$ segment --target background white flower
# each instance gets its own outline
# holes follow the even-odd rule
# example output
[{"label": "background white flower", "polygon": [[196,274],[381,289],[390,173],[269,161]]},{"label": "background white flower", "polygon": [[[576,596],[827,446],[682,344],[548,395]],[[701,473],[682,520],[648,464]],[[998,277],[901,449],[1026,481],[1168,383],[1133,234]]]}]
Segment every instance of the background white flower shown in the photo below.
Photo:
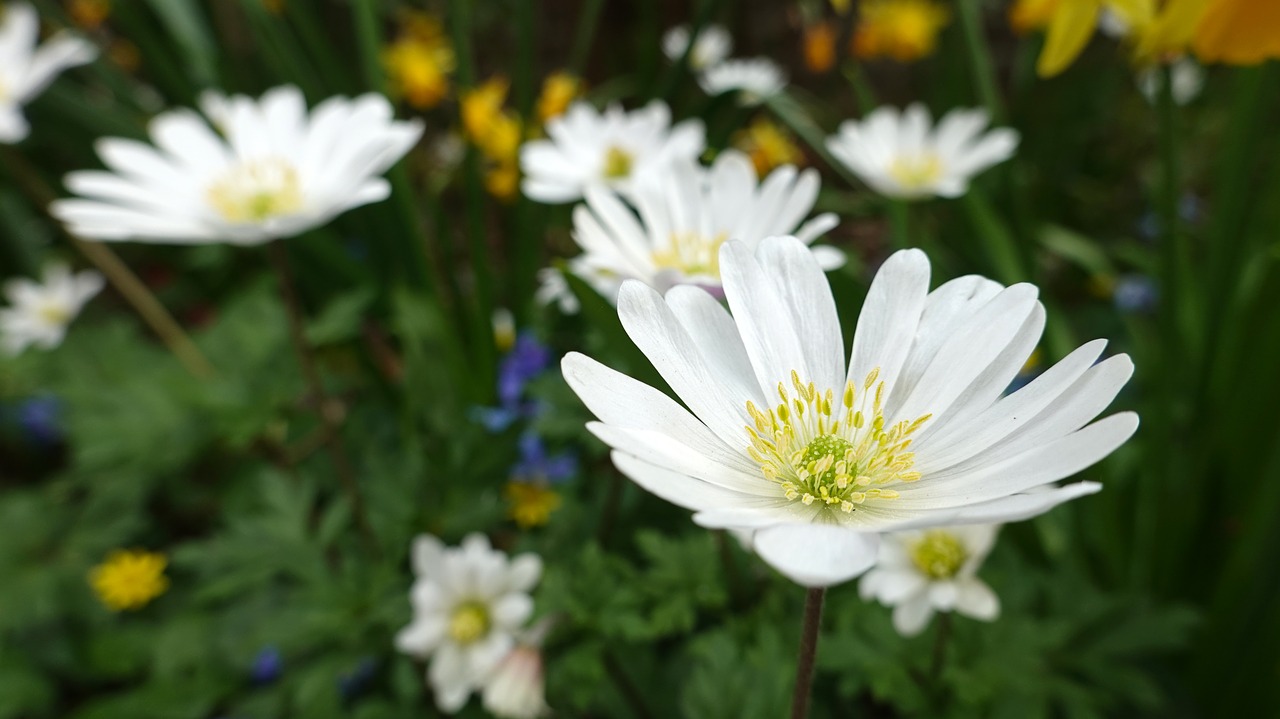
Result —
[{"label": "background white flower", "polygon": [[975,619],[990,621],[998,617],[1000,606],[998,598],[976,574],[994,544],[1000,525],[972,525],[889,533],[882,537],[876,566],[860,578],[859,591],[864,599],[874,599],[894,608],[893,624],[903,636],[915,636],[924,629],[935,610],[942,612],[953,611]]},{"label": "background white flower", "polygon": [[717,95],[728,92],[738,92],[738,103],[748,106],[757,105],[766,99],[781,92],[786,87],[787,79],[786,74],[778,64],[766,58],[752,58],[750,59],[733,59],[708,67],[698,75],[698,83],[708,95]]},{"label": "background white flower", "polygon": [[[1188,104],[1199,96],[1203,88],[1206,73],[1203,67],[1193,59],[1183,57],[1174,62],[1169,68],[1172,82],[1172,97],[1175,103],[1180,106]],[[1155,65],[1139,71],[1135,77],[1139,89],[1147,100],[1153,104],[1158,102],[1161,86],[1164,81],[1161,65]]]},{"label": "background white flower", "polygon": [[581,198],[588,187],[605,186],[623,191],[662,176],[673,163],[693,161],[705,150],[704,125],[698,120],[687,120],[671,127],[669,106],[660,101],[654,101],[642,109],[628,112],[614,104],[601,113],[586,102],[577,102],[566,112],[548,123],[546,129],[549,139],[526,142],[520,151],[523,192],[532,199],[549,203],[570,202]]},{"label": "background white flower", "polygon": [[131,140],[112,138],[99,140],[96,150],[111,172],[89,171],[70,173],[64,183],[81,198],[58,200],[50,209],[75,235],[100,240],[131,240],[185,244],[220,242],[250,245],[293,236],[324,223],[351,208],[385,199],[390,194],[389,182],[379,177],[416,143],[422,132],[421,122],[394,122],[392,105],[381,95],[369,94],[351,100],[339,97],[327,99],[309,113],[300,89],[288,85],[271,90],[258,100],[243,96],[206,95],[201,104],[221,136],[195,112],[183,109],[160,114],[148,127],[155,147]]},{"label": "background white flower", "polygon": [[[749,158],[735,149],[722,152],[710,167],[685,162],[672,167],[661,181],[635,187],[628,197],[636,212],[619,196],[603,188],[588,189],[585,204],[574,208],[573,237],[585,253],[570,262],[570,269],[593,285],[602,295],[615,303],[621,282],[634,278],[662,291],[678,284],[695,284],[718,293],[720,288],[719,249],[726,240],[741,240],[754,249],[765,237],[793,233],[807,245],[837,224],[835,214],[825,213],[805,222],[818,196],[820,179],[815,169],[800,171],[789,165],[778,168],[760,182]],[[844,263],[844,254],[832,247],[813,248],[825,270],[837,267]]]},{"label": "background white flower", "polygon": [[401,651],[421,659],[431,658],[428,675],[439,709],[454,713],[464,705],[472,692],[482,687],[494,669],[515,646],[515,634],[531,616],[534,607],[529,593],[541,577],[541,559],[529,553],[509,559],[505,553],[492,549],[486,536],[474,532],[466,537],[458,548],[447,548],[434,536],[421,535],[414,541],[412,561],[417,578],[410,593],[415,618],[396,635],[396,647]]},{"label": "background white flower", "polygon": [[35,10],[26,2],[10,2],[0,6],[0,143],[17,143],[27,136],[30,129],[21,108],[46,88],[59,73],[68,68],[92,62],[97,57],[97,50],[91,43],[67,33],[59,33],[38,47],[39,19]]},{"label": "background white flower", "polygon": [[847,363],[829,281],[807,246],[793,238],[769,238],[754,253],[743,243],[728,241],[720,250],[721,278],[732,315],[704,290],[678,285],[663,297],[638,281],[623,284],[618,305],[623,327],[689,410],[662,393],[576,352],[562,362],[566,380],[600,421],[587,427],[613,449],[614,465],[644,488],[691,511],[702,526],[755,529],[754,549],[767,562],[798,583],[820,587],[846,581],[872,566],[878,545],[876,532],[1025,519],[1070,499],[1098,491],[1100,485],[1086,482],[1037,491],[1102,459],[1130,437],[1139,423],[1136,414],[1124,411],[1093,423],[1130,377],[1133,364],[1123,354],[1095,364],[1105,343],[1097,340],[1079,348],[1017,392],[1001,396],[1037,344],[1044,325],[1044,311],[1031,284],[1004,286],[977,276],[958,277],[929,293],[929,262],[918,249],[894,253],[879,270],[863,305]]},{"label": "background white flower", "polygon": [[544,662],[541,647],[546,635],[550,628],[550,624],[545,618],[518,637],[518,644],[500,663],[490,676],[482,691],[482,702],[485,710],[502,719],[534,719],[548,714],[550,709],[545,700]]},{"label": "background white flower", "polygon": [[[688,59],[689,66],[695,70],[705,69],[723,62],[729,55],[732,50],[732,37],[723,26],[712,24],[702,28],[698,33]],[[683,57],[689,45],[690,29],[686,24],[669,29],[663,36],[662,45],[663,52],[670,61],[677,62]]]},{"label": "background white flower", "polygon": [[80,312],[87,301],[102,290],[105,282],[100,274],[89,270],[74,275],[66,265],[54,264],[46,267],[41,284],[25,279],[13,279],[4,284],[4,294],[10,306],[0,310],[0,344],[6,352],[17,355],[31,345],[50,350],[62,343],[68,325]]},{"label": "background white flower", "polygon": [[828,138],[827,145],[832,155],[876,191],[891,198],[916,199],[933,196],[957,197],[966,193],[971,178],[986,169],[1011,157],[1019,141],[1018,132],[1007,128],[986,129],[990,122],[987,113],[979,109],[956,109],[945,116],[932,128],[930,115],[923,105],[913,104],[903,112],[891,107],[880,107],[868,114],[863,121],[845,121],[836,134]]}]

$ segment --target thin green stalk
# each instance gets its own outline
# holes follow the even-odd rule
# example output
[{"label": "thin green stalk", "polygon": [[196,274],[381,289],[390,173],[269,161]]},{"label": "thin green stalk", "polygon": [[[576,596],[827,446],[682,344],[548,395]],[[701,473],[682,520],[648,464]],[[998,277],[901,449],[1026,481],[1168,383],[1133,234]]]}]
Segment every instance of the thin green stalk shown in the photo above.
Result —
[{"label": "thin green stalk", "polygon": [[821,587],[807,589],[803,619],[801,641],[797,659],[797,668],[791,706],[791,719],[804,719],[808,717],[822,613],[826,589]]},{"label": "thin green stalk", "polygon": [[910,211],[909,202],[904,199],[889,198],[887,205],[887,211],[890,227],[890,244],[894,250],[906,249],[913,246],[910,233]]},{"label": "thin green stalk", "polygon": [[842,73],[850,85],[858,102],[859,110],[863,116],[879,105],[875,91],[862,69],[861,64],[851,60],[843,64]]},{"label": "thin green stalk", "polygon": [[579,21],[575,31],[569,65],[570,72],[576,76],[581,76],[585,68],[600,16],[604,4],[603,0],[586,0],[579,16]]},{"label": "thin green stalk", "polygon": [[996,84],[994,66],[982,27],[982,0],[958,0],[959,22],[963,31],[971,74],[979,96],[994,122],[999,123],[1004,122],[1004,111]]},{"label": "thin green stalk", "polygon": [[367,89],[386,94],[387,82],[381,63],[380,54],[381,45],[380,34],[380,14],[375,0],[352,0],[351,4],[356,36],[361,49],[360,60],[363,78]]},{"label": "thin green stalk", "polygon": [[826,148],[825,142],[826,138],[822,129],[814,123],[795,100],[788,93],[782,92],[769,98],[764,102],[768,108],[834,170],[852,186],[857,187],[862,185],[861,181],[842,163],[835,159]]}]

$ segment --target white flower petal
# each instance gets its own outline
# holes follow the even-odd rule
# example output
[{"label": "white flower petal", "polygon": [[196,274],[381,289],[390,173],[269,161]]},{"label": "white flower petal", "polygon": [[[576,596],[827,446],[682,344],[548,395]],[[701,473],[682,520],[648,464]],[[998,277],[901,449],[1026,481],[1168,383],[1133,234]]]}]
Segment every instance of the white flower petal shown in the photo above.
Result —
[{"label": "white flower petal", "polygon": [[847,379],[854,382],[860,390],[864,380],[872,370],[880,369],[880,379],[885,382],[887,396],[891,396],[914,340],[927,297],[930,269],[927,257],[920,250],[902,250],[891,255],[876,274],[860,313],[852,345],[850,364]]},{"label": "white flower petal", "polygon": [[874,565],[879,538],[876,534],[851,531],[837,526],[813,524],[783,524],[759,530],[754,535],[755,552],[768,564],[791,580],[808,587],[823,587],[842,583],[859,575]]},{"label": "white flower petal", "polygon": [[934,612],[927,595],[922,594],[915,598],[896,606],[892,614],[892,620],[895,628],[903,637],[911,637],[920,634],[928,624]]},{"label": "white flower petal", "polygon": [[998,617],[1000,609],[1000,604],[997,596],[983,581],[976,579],[965,580],[956,584],[957,593],[955,606],[957,612],[969,617],[985,621],[992,621]]}]

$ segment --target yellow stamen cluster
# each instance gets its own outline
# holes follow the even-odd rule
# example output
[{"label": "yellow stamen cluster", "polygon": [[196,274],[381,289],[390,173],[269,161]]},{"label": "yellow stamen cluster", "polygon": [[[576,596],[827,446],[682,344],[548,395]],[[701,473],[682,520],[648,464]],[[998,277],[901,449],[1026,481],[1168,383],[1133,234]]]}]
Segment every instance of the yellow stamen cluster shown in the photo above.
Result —
[{"label": "yellow stamen cluster", "polygon": [[719,249],[727,239],[727,234],[723,233],[710,237],[694,232],[682,232],[670,234],[668,245],[653,252],[652,260],[659,269],[675,269],[688,276],[705,275],[716,278],[720,277],[719,258]]},{"label": "yellow stamen cluster", "polygon": [[36,310],[36,314],[42,321],[51,326],[62,326],[67,324],[72,318],[72,314],[69,308],[60,302],[48,301],[41,304]]},{"label": "yellow stamen cluster", "polygon": [[922,538],[911,547],[911,559],[918,569],[932,579],[943,580],[954,578],[968,557],[968,552],[956,536],[944,530],[932,530],[925,533]]},{"label": "yellow stamen cluster", "polygon": [[103,604],[113,611],[132,610],[142,608],[167,590],[169,582],[164,573],[167,562],[165,555],[141,550],[118,550],[111,553],[103,563],[94,567],[89,576],[91,586]]},{"label": "yellow stamen cluster", "polygon": [[634,158],[628,151],[613,145],[606,152],[602,171],[605,178],[614,180],[627,178],[631,173]]},{"label": "yellow stamen cluster", "polygon": [[303,197],[297,172],[292,165],[280,159],[268,159],[244,163],[234,168],[209,188],[207,194],[208,201],[226,221],[239,223],[255,223],[296,212],[303,207]]},{"label": "yellow stamen cluster", "polygon": [[919,155],[901,156],[895,159],[889,169],[890,176],[905,188],[915,189],[931,185],[941,178],[943,174],[943,164],[938,156],[932,153],[924,153]]},{"label": "yellow stamen cluster", "polygon": [[914,455],[909,450],[912,435],[930,418],[930,414],[886,426],[883,403],[885,387],[876,368],[859,385],[850,379],[839,397],[831,389],[821,392],[812,382],[804,383],[797,372],[791,371],[791,391],[780,381],[777,388],[780,404],[764,411],[748,400],[747,409],[755,424],[745,428],[750,438],[749,455],[760,464],[764,477],[779,484],[785,498],[808,505],[819,503],[848,514],[869,499],[893,499],[899,495],[891,486],[920,479],[920,473],[913,471]]},{"label": "yellow stamen cluster", "polygon": [[484,604],[477,602],[466,602],[455,607],[450,617],[447,630],[450,637],[457,644],[466,645],[474,642],[483,637],[488,633],[490,626],[490,619],[488,609]]}]

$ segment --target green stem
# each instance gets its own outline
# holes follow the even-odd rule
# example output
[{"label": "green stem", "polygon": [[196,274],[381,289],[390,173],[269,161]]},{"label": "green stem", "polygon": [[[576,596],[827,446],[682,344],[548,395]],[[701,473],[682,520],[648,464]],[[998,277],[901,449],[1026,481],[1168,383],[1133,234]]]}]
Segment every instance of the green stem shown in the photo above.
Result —
[{"label": "green stem", "polygon": [[996,84],[994,66],[982,27],[982,0],[959,0],[959,22],[963,32],[971,74],[979,95],[993,122],[998,124],[1004,122],[1004,111]]},{"label": "green stem", "polygon": [[906,249],[912,246],[910,231],[910,214],[909,201],[904,199],[890,198],[887,205],[887,211],[890,227],[890,244],[894,250]]},{"label": "green stem", "polygon": [[844,66],[842,72],[851,87],[858,102],[860,112],[863,117],[879,104],[875,91],[862,69],[860,64],[850,60]]},{"label": "green stem", "polygon": [[797,662],[797,670],[791,706],[791,719],[804,719],[808,716],[822,612],[826,589],[821,587],[807,589],[801,639]]},{"label": "green stem", "polygon": [[821,158],[852,186],[858,187],[863,184],[844,164],[834,158],[826,148],[824,131],[814,123],[795,100],[788,93],[784,92],[767,99],[765,105]]},{"label": "green stem", "polygon": [[582,76],[596,31],[600,15],[603,8],[603,0],[585,0],[585,4],[579,14],[579,20],[574,36],[570,58],[569,68],[571,73],[576,76]]}]

